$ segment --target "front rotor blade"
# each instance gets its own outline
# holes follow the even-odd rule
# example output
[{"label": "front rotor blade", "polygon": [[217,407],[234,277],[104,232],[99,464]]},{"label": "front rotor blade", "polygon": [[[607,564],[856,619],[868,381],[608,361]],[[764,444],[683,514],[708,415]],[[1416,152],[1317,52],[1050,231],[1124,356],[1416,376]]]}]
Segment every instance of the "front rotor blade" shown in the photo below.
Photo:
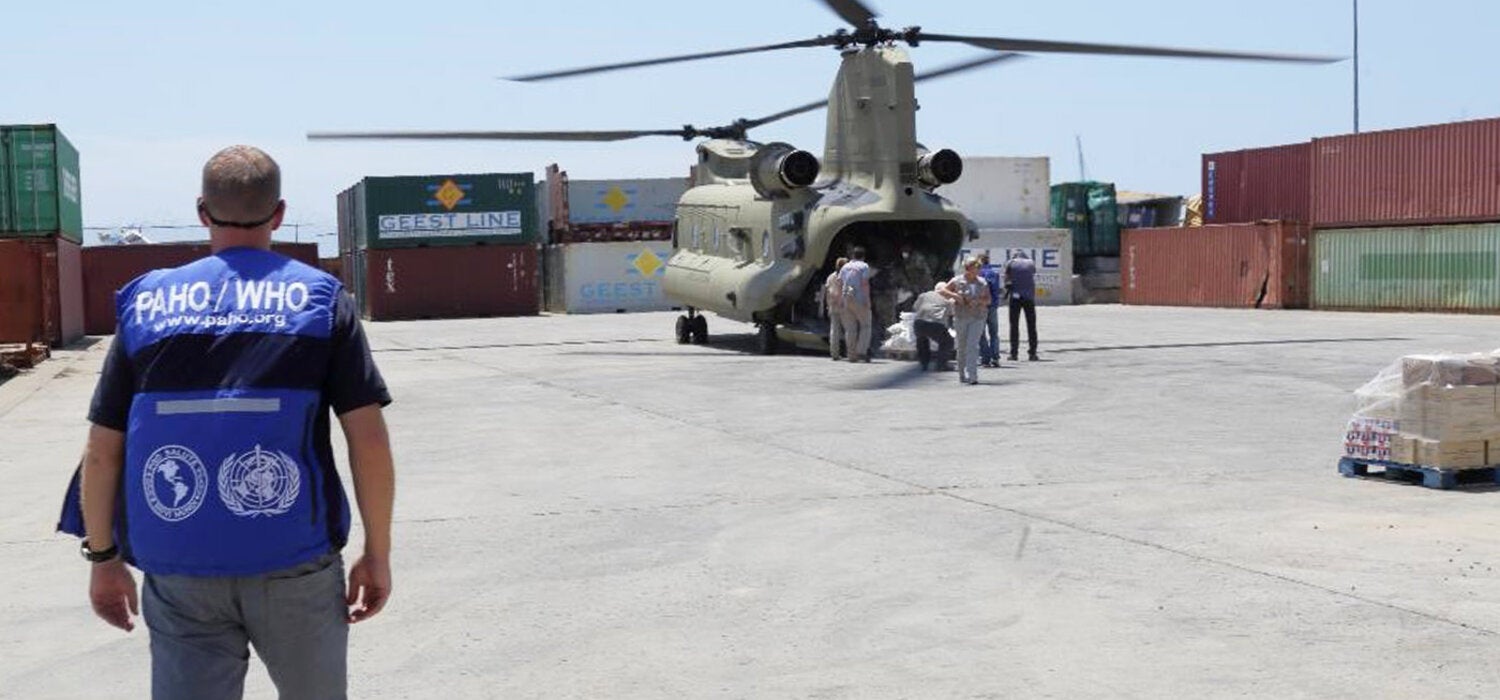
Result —
[{"label": "front rotor blade", "polygon": [[865,28],[870,21],[878,15],[858,0],[822,0],[826,5],[846,22],[857,28]]},{"label": "front rotor blade", "polygon": [[1344,60],[1337,57],[1240,52],[1089,43],[933,34],[923,32],[919,36],[919,41],[957,42],[994,50],[1039,53],[1062,53],[1219,59],[1311,63],[1331,63]]},{"label": "front rotor blade", "polygon": [[505,79],[523,82],[533,82],[641,67],[777,50],[828,45],[832,43],[829,38],[820,37],[816,38],[752,47],[657,58],[613,64],[608,64],[509,77]]},{"label": "front rotor blade", "polygon": [[[1024,58],[1024,56],[1014,53],[993,53],[979,58],[948,65],[915,76],[914,83],[948,76],[1008,60]],[[829,101],[824,99],[815,101],[754,120],[749,120],[744,123],[744,129],[753,128],[794,116],[826,107]]]},{"label": "front rotor blade", "polygon": [[563,131],[469,131],[373,132],[312,132],[307,135],[308,140],[478,140],[607,142],[624,140],[648,136],[674,136],[681,137],[685,135],[682,129],[672,130]]}]

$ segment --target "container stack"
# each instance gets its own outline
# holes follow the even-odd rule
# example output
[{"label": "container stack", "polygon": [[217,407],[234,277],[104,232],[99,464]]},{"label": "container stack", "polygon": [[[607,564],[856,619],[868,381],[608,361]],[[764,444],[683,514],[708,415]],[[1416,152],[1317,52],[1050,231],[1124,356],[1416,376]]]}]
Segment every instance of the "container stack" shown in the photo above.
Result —
[{"label": "container stack", "polygon": [[[1500,312],[1500,178],[1500,119],[1482,120],[1312,139],[1305,143],[1203,155],[1202,170],[1205,227],[1125,232],[1124,245],[1125,303],[1365,310]],[[1208,293],[1208,289],[1233,290],[1225,296]]]},{"label": "container stack", "polygon": [[564,313],[607,313],[666,310],[676,308],[663,293],[661,282],[672,251],[671,241],[678,202],[689,186],[688,178],[663,178],[612,180],[572,180],[555,164],[548,167],[545,206],[549,244],[545,260],[546,307],[550,311]]},{"label": "container stack", "polygon": [[66,345],[81,337],[84,331],[83,290],[81,267],[82,216],[79,153],[55,125],[0,126],[0,343],[41,343],[53,346]]},{"label": "container stack", "polygon": [[362,315],[369,320],[391,320],[530,315],[540,312],[538,231],[533,174],[529,173],[467,174],[364,178],[337,196],[340,258],[344,282],[358,300]]},{"label": "container stack", "polygon": [[1050,214],[1052,226],[1070,230],[1073,246],[1073,296],[1076,303],[1115,303],[1120,300],[1121,274],[1120,259],[1120,213],[1114,184],[1088,181],[1054,184],[1050,191]]},{"label": "container stack", "polygon": [[1314,139],[1311,144],[1311,220],[1314,230],[1312,257],[1313,308],[1500,312],[1500,151],[1500,118],[1430,126]]}]

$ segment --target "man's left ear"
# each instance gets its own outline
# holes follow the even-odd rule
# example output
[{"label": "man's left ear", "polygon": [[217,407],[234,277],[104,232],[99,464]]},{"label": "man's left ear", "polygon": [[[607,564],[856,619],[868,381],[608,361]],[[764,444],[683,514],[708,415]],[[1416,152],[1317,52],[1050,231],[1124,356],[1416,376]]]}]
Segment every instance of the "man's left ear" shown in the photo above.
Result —
[{"label": "man's left ear", "polygon": [[273,231],[278,230],[282,224],[285,216],[286,208],[286,203],[284,199],[278,201],[278,204],[273,218],[271,227]]}]

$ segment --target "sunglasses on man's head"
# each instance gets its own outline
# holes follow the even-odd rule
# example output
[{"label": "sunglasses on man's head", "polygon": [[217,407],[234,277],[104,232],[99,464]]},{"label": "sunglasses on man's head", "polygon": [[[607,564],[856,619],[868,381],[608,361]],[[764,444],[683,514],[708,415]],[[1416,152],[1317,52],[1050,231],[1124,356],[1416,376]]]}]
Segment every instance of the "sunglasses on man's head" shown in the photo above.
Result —
[{"label": "sunglasses on man's head", "polygon": [[270,222],[277,214],[280,211],[281,203],[279,202],[269,215],[259,221],[249,222],[238,222],[221,220],[216,218],[211,214],[203,203],[199,202],[197,205],[198,212],[202,215],[213,225],[219,227],[246,229],[253,229],[258,228]]}]

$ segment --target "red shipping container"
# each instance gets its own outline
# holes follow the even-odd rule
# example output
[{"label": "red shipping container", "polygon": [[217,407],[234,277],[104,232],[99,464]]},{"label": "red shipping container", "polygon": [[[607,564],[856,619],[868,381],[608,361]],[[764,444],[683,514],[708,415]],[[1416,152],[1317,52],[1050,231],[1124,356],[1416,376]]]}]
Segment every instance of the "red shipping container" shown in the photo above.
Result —
[{"label": "red shipping container", "polygon": [[1500,220],[1500,119],[1481,120],[1314,139],[1312,145],[1312,224],[1321,228],[1374,226],[1404,224],[1414,225],[1494,221]]},{"label": "red shipping container", "polygon": [[[84,329],[89,335],[107,335],[115,332],[115,296],[121,287],[150,270],[177,267],[210,255],[212,250],[209,243],[197,243],[98,246],[85,248],[82,252]],[[273,251],[316,267],[319,263],[316,244],[274,242],[272,246]]]},{"label": "red shipping container", "polygon": [[0,240],[0,343],[44,342],[54,346],[64,346],[83,336],[84,318],[80,249],[77,243],[54,236],[50,238]]},{"label": "red shipping container", "polygon": [[1122,303],[1138,305],[1189,306],[1244,308],[1307,308],[1309,296],[1309,228],[1302,223],[1265,221],[1256,223],[1211,225],[1199,227],[1130,229],[1122,230],[1121,289]]},{"label": "red shipping container", "polygon": [[1269,219],[1308,222],[1311,211],[1311,143],[1294,144],[1203,155],[1201,179],[1205,223],[1237,223]]},{"label": "red shipping container", "polygon": [[364,286],[363,315],[370,320],[398,320],[527,315],[534,315],[540,312],[539,253],[536,245],[500,246],[482,245],[470,247],[438,247],[368,250],[357,252],[363,258]]}]

